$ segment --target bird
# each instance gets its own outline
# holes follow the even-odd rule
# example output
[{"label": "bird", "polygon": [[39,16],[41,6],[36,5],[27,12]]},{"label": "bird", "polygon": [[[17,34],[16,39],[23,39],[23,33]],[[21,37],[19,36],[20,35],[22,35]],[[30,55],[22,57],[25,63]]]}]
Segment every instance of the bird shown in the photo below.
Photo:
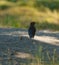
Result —
[{"label": "bird", "polygon": [[28,33],[30,38],[34,38],[36,30],[35,26],[35,22],[31,22],[29,28],[28,29]]}]

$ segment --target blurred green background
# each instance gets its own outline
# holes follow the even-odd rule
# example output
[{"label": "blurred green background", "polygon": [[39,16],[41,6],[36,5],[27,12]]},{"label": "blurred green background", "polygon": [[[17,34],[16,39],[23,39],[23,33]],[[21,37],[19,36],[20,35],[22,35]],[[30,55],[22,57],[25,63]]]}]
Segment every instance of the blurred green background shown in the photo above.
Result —
[{"label": "blurred green background", "polygon": [[59,30],[59,0],[0,0],[0,28],[3,28],[1,27],[5,28],[9,27],[10,28],[26,28],[24,29],[28,28],[29,25],[31,21],[35,21],[36,23],[36,28],[39,29],[46,29],[55,30]]}]

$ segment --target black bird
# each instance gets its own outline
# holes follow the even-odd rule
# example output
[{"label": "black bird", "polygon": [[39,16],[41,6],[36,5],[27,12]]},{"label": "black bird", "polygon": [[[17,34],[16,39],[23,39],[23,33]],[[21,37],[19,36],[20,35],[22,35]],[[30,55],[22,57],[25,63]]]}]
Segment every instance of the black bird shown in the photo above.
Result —
[{"label": "black bird", "polygon": [[36,30],[35,26],[35,22],[31,22],[29,27],[28,32],[30,38],[34,38]]}]

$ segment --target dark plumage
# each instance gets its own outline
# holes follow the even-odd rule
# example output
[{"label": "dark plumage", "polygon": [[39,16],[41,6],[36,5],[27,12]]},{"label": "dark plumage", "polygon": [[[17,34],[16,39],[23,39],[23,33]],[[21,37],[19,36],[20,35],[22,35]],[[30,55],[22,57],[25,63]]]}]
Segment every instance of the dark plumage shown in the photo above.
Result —
[{"label": "dark plumage", "polygon": [[28,33],[30,38],[34,38],[36,30],[35,26],[35,22],[31,22],[30,25],[29,30],[28,28]]}]

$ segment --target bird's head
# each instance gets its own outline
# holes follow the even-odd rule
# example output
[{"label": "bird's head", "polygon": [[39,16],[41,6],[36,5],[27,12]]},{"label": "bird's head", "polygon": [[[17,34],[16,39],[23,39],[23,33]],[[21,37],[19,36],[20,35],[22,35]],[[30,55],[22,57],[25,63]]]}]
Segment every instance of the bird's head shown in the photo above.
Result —
[{"label": "bird's head", "polygon": [[35,25],[35,22],[31,22],[30,24],[31,26]]}]

